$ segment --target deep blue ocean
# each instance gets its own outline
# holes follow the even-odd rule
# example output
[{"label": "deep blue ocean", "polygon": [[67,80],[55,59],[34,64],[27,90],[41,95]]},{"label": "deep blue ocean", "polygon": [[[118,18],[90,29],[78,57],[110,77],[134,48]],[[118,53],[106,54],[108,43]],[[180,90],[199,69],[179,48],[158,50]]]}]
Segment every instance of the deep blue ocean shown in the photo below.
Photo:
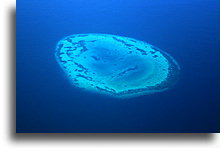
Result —
[{"label": "deep blue ocean", "polygon": [[[213,0],[97,0],[33,0],[29,1],[25,0],[18,0],[16,11],[16,123],[16,128],[17,132],[40,133],[64,133],[81,132],[85,133],[96,132],[108,132],[112,133],[119,132],[128,133],[147,132],[154,133],[199,132],[203,133],[212,132],[219,132],[219,17],[219,0]],[[58,64],[54,55],[57,42],[66,36],[81,33],[98,33],[111,34],[130,37],[152,44],[172,55],[179,64],[181,68],[181,73],[178,83],[170,90],[159,93],[152,94],[129,99],[118,99],[105,95],[91,93],[72,86],[68,79]]]}]

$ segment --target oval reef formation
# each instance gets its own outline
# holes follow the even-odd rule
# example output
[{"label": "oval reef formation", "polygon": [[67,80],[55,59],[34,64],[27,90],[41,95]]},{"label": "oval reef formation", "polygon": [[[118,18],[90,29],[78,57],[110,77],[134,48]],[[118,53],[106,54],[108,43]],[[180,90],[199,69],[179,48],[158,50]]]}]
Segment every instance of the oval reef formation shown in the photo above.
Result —
[{"label": "oval reef formation", "polygon": [[178,63],[168,54],[152,45],[132,38],[106,34],[78,34],[74,35],[68,36],[58,42],[55,54],[57,61],[69,78],[74,86],[92,91],[99,92],[122,98],[131,97],[163,91],[171,87],[177,81],[180,70]]}]

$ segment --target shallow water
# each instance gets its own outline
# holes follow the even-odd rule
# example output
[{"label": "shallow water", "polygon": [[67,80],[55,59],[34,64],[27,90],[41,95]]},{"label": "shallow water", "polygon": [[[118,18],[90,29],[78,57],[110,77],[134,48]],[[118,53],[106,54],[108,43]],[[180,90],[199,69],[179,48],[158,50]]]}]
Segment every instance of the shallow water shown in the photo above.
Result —
[{"label": "shallow water", "polygon": [[131,38],[114,35],[104,34],[77,34],[75,35],[68,36],[58,42],[56,47],[55,54],[58,63],[66,75],[74,86],[92,91],[98,93],[110,95],[113,97],[124,98],[132,97],[149,94],[165,91],[174,85],[179,77],[180,67],[173,57],[163,51],[148,43]]}]

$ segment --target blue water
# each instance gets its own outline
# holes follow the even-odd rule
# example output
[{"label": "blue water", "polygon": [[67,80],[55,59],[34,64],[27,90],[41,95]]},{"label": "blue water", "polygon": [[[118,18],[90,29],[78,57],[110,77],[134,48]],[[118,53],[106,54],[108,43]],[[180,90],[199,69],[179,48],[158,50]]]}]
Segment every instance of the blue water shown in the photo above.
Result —
[{"label": "blue water", "polygon": [[[16,100],[17,132],[69,132],[161,132],[200,132],[204,133],[209,132],[219,132],[219,4],[218,0],[115,0],[95,0],[91,1],[87,0],[46,0],[34,0],[30,1],[20,0],[17,3],[16,17],[17,21],[16,42],[17,46],[16,50],[17,58],[16,88],[17,93]],[[73,87],[56,61],[54,54],[56,45],[59,40],[66,36],[80,33],[99,33],[112,34],[130,37],[150,43],[162,49],[173,56],[178,62],[181,68],[181,73],[179,81],[175,87],[165,92],[142,96],[131,99],[117,99],[104,95],[89,92]]]}]

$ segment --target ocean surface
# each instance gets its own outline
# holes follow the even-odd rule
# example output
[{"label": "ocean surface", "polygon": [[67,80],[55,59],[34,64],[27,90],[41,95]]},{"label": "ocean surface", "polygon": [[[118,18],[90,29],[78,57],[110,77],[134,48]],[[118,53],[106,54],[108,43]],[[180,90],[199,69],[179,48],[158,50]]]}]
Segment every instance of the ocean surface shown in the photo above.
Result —
[{"label": "ocean surface", "polygon": [[[156,133],[198,132],[200,133],[219,132],[219,47],[219,0],[213,0],[96,0],[33,0],[29,1],[23,0],[18,0],[16,11],[16,114],[16,131],[20,133],[69,133],[76,132],[89,133],[93,132],[97,133],[101,132],[118,133],[141,133],[145,132]],[[181,68],[180,77],[176,85],[170,90],[149,95],[145,95],[128,99],[119,99],[104,95],[86,91],[73,86],[55,59],[55,50],[57,42],[65,36],[83,33],[100,33],[131,37],[154,45],[168,53],[178,62]]]}]

